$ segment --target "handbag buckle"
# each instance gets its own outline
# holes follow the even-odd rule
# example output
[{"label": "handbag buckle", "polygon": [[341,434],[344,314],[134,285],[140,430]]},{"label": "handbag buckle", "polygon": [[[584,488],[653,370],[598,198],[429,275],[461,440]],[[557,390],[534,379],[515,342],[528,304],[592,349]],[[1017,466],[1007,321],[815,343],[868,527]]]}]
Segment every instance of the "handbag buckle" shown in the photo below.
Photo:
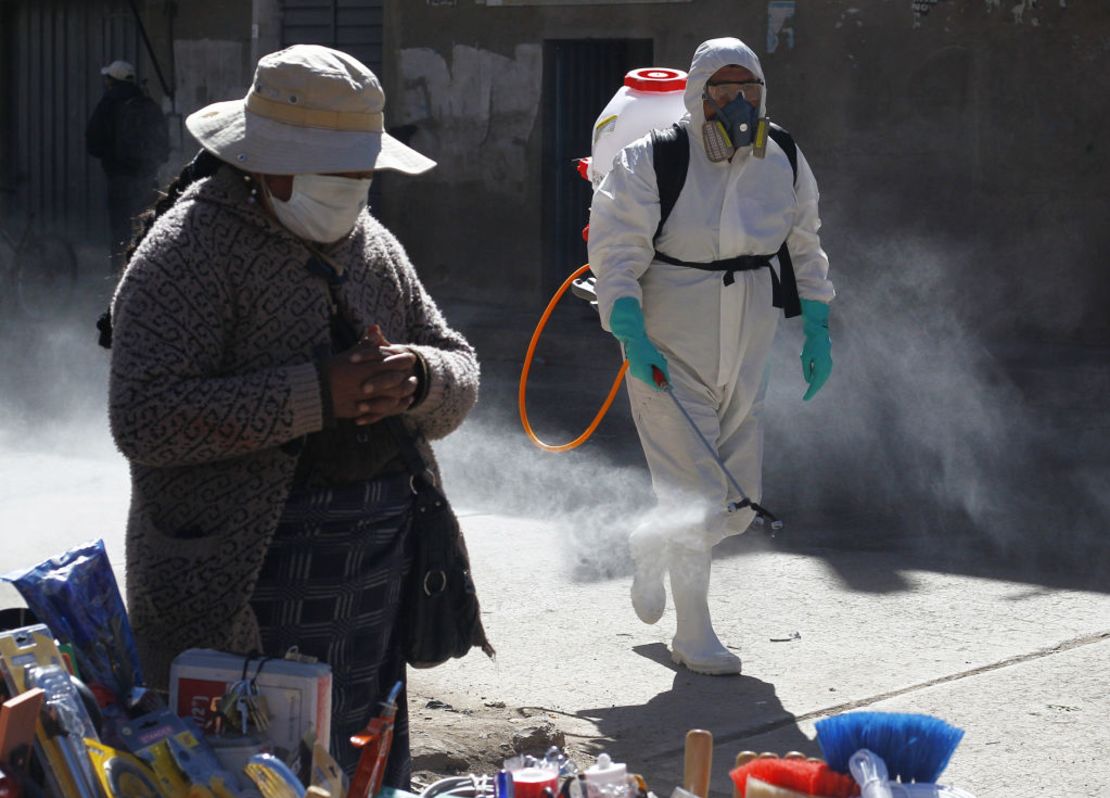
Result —
[{"label": "handbag buckle", "polygon": [[[444,591],[447,586],[447,579],[445,571],[441,570],[433,570],[425,573],[423,584],[423,589],[426,595],[430,597]],[[431,589],[431,580],[436,578],[439,580],[439,586],[436,590]]]},{"label": "handbag buckle", "polygon": [[422,476],[430,486],[437,487],[437,482],[435,474],[430,468],[426,468],[420,475],[410,475],[410,490],[414,495],[418,493],[416,482],[418,476]]}]

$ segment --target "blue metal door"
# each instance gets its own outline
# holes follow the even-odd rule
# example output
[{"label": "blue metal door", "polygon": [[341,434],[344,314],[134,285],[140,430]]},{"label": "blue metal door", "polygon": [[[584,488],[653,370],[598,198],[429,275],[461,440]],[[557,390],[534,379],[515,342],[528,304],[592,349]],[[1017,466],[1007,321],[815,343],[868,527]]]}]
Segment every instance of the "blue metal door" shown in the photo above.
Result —
[{"label": "blue metal door", "polygon": [[598,115],[622,84],[628,70],[652,65],[653,40],[549,40],[545,42],[543,106],[544,128],[543,206],[545,253],[543,284],[545,295],[549,295],[574,270],[586,262],[587,252],[580,232],[587,223],[592,190],[590,184],[577,175],[574,160],[590,155],[592,128]]},{"label": "blue metal door", "polygon": [[300,43],[319,44],[345,51],[362,61],[381,78],[382,60],[383,0],[283,0],[282,33],[282,46]]}]

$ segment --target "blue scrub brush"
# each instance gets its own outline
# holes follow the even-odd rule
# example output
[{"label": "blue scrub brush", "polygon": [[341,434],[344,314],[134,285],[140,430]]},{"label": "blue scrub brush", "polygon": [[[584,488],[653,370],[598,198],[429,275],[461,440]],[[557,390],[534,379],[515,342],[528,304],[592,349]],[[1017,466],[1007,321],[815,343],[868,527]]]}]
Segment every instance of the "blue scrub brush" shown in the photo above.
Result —
[{"label": "blue scrub brush", "polygon": [[849,762],[853,754],[862,749],[868,749],[882,758],[892,779],[896,778],[902,782],[917,782],[934,783],[945,768],[964,735],[964,731],[932,716],[916,714],[873,712],[853,712],[822,719],[815,724],[819,743],[829,768],[844,773],[849,772]]}]

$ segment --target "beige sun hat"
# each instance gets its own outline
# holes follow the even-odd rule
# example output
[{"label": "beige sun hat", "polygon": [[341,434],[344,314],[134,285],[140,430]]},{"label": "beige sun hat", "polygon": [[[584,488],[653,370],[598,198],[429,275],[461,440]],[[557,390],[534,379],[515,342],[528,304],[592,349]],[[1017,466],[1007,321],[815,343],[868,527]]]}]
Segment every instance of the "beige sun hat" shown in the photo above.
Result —
[{"label": "beige sun hat", "polygon": [[269,174],[315,174],[390,169],[416,175],[434,167],[436,163],[384,132],[385,95],[380,83],[371,70],[349,54],[318,45],[299,45],[264,56],[258,63],[251,89],[244,99],[214,103],[191,114],[186,120],[188,130],[211,154],[246,171]]}]

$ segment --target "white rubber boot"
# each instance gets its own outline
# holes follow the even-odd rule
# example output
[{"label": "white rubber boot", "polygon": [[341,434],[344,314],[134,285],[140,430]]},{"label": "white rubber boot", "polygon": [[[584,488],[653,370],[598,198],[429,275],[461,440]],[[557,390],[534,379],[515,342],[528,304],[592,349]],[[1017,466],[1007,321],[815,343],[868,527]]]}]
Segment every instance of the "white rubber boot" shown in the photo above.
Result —
[{"label": "white rubber boot", "polygon": [[635,531],[629,538],[630,550],[635,569],[631,592],[631,599],[634,610],[641,621],[647,624],[656,624],[664,613],[666,602],[666,593],[664,579],[667,568],[667,545],[665,536],[656,530],[642,528]]},{"label": "white rubber boot", "polygon": [[710,578],[711,550],[674,546],[670,550],[669,565],[671,585],[676,613],[676,632],[672,642],[672,660],[694,672],[713,675],[737,674],[741,672],[741,659],[723,646],[713,629],[707,602]]}]

